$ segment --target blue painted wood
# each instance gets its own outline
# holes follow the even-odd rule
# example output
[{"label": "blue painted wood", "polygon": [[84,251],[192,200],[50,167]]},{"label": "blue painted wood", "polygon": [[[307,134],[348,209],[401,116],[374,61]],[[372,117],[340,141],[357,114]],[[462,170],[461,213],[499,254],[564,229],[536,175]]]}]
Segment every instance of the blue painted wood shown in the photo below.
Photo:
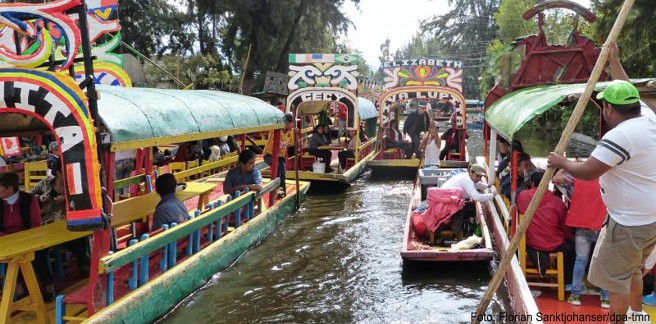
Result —
[{"label": "blue painted wood", "polygon": [[146,189],[148,193],[149,193],[153,192],[152,179],[150,175],[146,175],[145,178]]},{"label": "blue painted wood", "polygon": [[[128,285],[130,289],[130,290],[134,290],[137,288],[138,268],[138,263],[136,260],[132,262],[132,267],[130,276],[128,281]],[[133,246],[131,245],[137,244],[138,241],[135,239],[133,239],[128,242],[128,246]]]},{"label": "blue painted wood", "polygon": [[65,315],[65,305],[63,301],[64,297],[64,295],[58,295],[56,298],[56,303],[55,314],[56,324],[64,324],[64,320],[63,318]]},{"label": "blue painted wood", "polygon": [[[216,231],[215,236],[218,241],[222,236],[222,223],[223,217],[220,217],[215,223],[215,229]],[[218,208],[223,205],[224,202],[220,200],[219,200],[214,203],[218,206],[215,207]]]},{"label": "blue painted wood", "polygon": [[[200,239],[201,233],[200,228],[195,232],[194,237],[194,241],[193,252],[196,253],[199,251],[200,251]],[[201,215],[201,211],[199,210],[195,210],[194,215],[195,217],[199,217]]]},{"label": "blue painted wood", "polygon": [[[189,256],[193,255],[193,246],[195,239],[194,240],[195,232],[192,232],[192,233],[188,235],[188,241],[187,245],[186,250],[187,255]],[[188,220],[190,220],[194,218],[194,216],[188,216]]]},{"label": "blue painted wood", "polygon": [[[146,254],[140,257],[140,275],[139,280],[140,286],[141,286],[145,285],[148,281],[149,273],[149,254]],[[141,237],[141,241],[145,241],[149,238],[149,234],[143,234]]]},{"label": "blue painted wood", "polygon": [[[113,271],[108,273],[107,280],[107,286],[106,297],[107,305],[111,305],[113,303],[114,299],[114,273]],[[113,251],[109,251],[109,255],[113,254]]]},{"label": "blue painted wood", "polygon": [[3,278],[0,278],[0,290],[3,288],[6,275],[6,264],[2,263],[1,265],[0,263],[0,276]]},{"label": "blue painted wood", "polygon": [[247,216],[246,216],[248,221],[250,221],[254,216],[254,201],[252,201],[248,203],[247,208]]},{"label": "blue painted wood", "polygon": [[[234,212],[235,216],[235,228],[239,228],[241,225],[241,208],[239,208]],[[236,191],[234,195],[235,195],[235,198],[237,198],[241,196],[241,192],[240,191]]]},{"label": "blue painted wood", "polygon": [[[173,267],[177,262],[177,241],[175,241],[169,244],[169,253],[168,257],[169,257],[168,267],[169,269]],[[171,229],[177,226],[177,223],[172,223],[170,227]]]},{"label": "blue painted wood", "polygon": [[[160,261],[160,268],[162,271],[163,272],[167,270],[168,268],[168,260],[169,250],[169,246],[164,246],[162,249],[162,258]],[[169,226],[166,224],[165,223],[162,227],[164,230],[165,231],[169,229]]]}]

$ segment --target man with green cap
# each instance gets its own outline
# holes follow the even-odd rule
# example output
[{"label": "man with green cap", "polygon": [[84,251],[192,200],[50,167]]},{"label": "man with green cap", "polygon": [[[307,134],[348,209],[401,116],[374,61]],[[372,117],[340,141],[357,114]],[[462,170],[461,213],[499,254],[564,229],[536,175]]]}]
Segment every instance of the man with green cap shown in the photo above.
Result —
[{"label": "man with green cap", "polygon": [[[603,137],[589,158],[583,163],[568,160],[561,155],[553,152],[549,155],[548,163],[550,167],[563,169],[574,177],[585,180],[600,179],[602,197],[607,209],[608,217],[600,233],[591,262],[588,279],[592,283],[609,291],[610,307],[611,313],[616,315],[619,320],[610,323],[623,323],[621,316],[629,315],[635,324],[647,318],[638,315],[646,315],[642,311],[642,281],[641,266],[650,254],[656,243],[656,162],[656,117],[646,105],[641,102],[638,90],[629,82],[622,80],[614,80],[596,98],[603,101],[602,113],[605,121],[611,129]],[[618,71],[617,51],[615,47],[609,59],[611,64],[611,72]]]}]

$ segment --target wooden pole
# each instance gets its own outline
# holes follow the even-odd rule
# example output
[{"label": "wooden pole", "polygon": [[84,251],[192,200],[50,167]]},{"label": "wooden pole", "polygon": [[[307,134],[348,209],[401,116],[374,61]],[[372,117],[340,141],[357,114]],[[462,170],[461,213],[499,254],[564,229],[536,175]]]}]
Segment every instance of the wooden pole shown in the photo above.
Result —
[{"label": "wooden pole", "polygon": [[297,127],[297,123],[295,119],[294,135],[294,150],[295,154],[294,161],[295,182],[296,188],[296,210],[300,209],[301,199],[300,183],[299,176],[300,157],[299,150],[299,138],[301,135],[300,131]]},{"label": "wooden pole", "polygon": [[239,94],[243,94],[243,84],[245,80],[245,77],[246,71],[250,57],[251,50],[252,46],[252,42],[249,46],[247,54],[247,57],[243,67],[241,79],[239,87]]},{"label": "wooden pole", "polygon": [[[595,66],[589,78],[584,91],[579,100],[555,149],[556,153],[561,154],[563,153],[570,138],[583,113],[598,80],[606,64],[609,52],[609,43],[616,41],[623,26],[633,5],[635,0],[625,0],[609,35],[596,62]],[[548,167],[528,208],[523,221],[517,228],[517,230],[503,256],[497,272],[493,278],[482,300],[477,309],[476,314],[473,318],[472,323],[478,324],[482,318],[494,294],[498,288],[513,257],[518,247],[521,238],[525,233],[546,190],[555,170]]]}]

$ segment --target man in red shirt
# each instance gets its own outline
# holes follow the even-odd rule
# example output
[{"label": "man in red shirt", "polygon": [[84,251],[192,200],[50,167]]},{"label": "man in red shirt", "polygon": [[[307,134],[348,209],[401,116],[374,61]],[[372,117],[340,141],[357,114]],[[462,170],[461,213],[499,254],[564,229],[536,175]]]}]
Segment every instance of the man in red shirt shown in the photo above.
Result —
[{"label": "man in red shirt", "polygon": [[340,102],[337,103],[338,130],[338,136],[346,136],[346,121],[348,117],[347,107],[344,103]]},{"label": "man in red shirt", "polygon": [[[527,256],[534,266],[538,268],[543,276],[547,269],[549,260],[548,254],[552,252],[563,252],[565,272],[564,278],[566,284],[570,284],[572,279],[573,266],[575,254],[574,253],[573,233],[571,228],[566,225],[567,208],[563,201],[548,190],[543,197],[533,218],[527,230],[526,235]],[[544,173],[542,172],[534,172],[530,178],[531,188],[523,191],[517,196],[517,206],[520,213],[525,213],[535,193]]]}]

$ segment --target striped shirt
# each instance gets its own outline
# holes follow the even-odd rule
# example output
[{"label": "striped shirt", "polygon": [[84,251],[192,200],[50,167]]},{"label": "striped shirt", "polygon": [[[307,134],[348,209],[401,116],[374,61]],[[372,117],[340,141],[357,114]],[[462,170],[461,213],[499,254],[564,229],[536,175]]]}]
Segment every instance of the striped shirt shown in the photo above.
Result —
[{"label": "striped shirt", "polygon": [[633,118],[621,123],[605,134],[591,155],[598,160],[613,168],[600,177],[601,192],[603,200],[607,207],[609,215],[618,223],[625,226],[636,226],[656,223],[656,152],[656,115],[648,113],[641,117]]}]

